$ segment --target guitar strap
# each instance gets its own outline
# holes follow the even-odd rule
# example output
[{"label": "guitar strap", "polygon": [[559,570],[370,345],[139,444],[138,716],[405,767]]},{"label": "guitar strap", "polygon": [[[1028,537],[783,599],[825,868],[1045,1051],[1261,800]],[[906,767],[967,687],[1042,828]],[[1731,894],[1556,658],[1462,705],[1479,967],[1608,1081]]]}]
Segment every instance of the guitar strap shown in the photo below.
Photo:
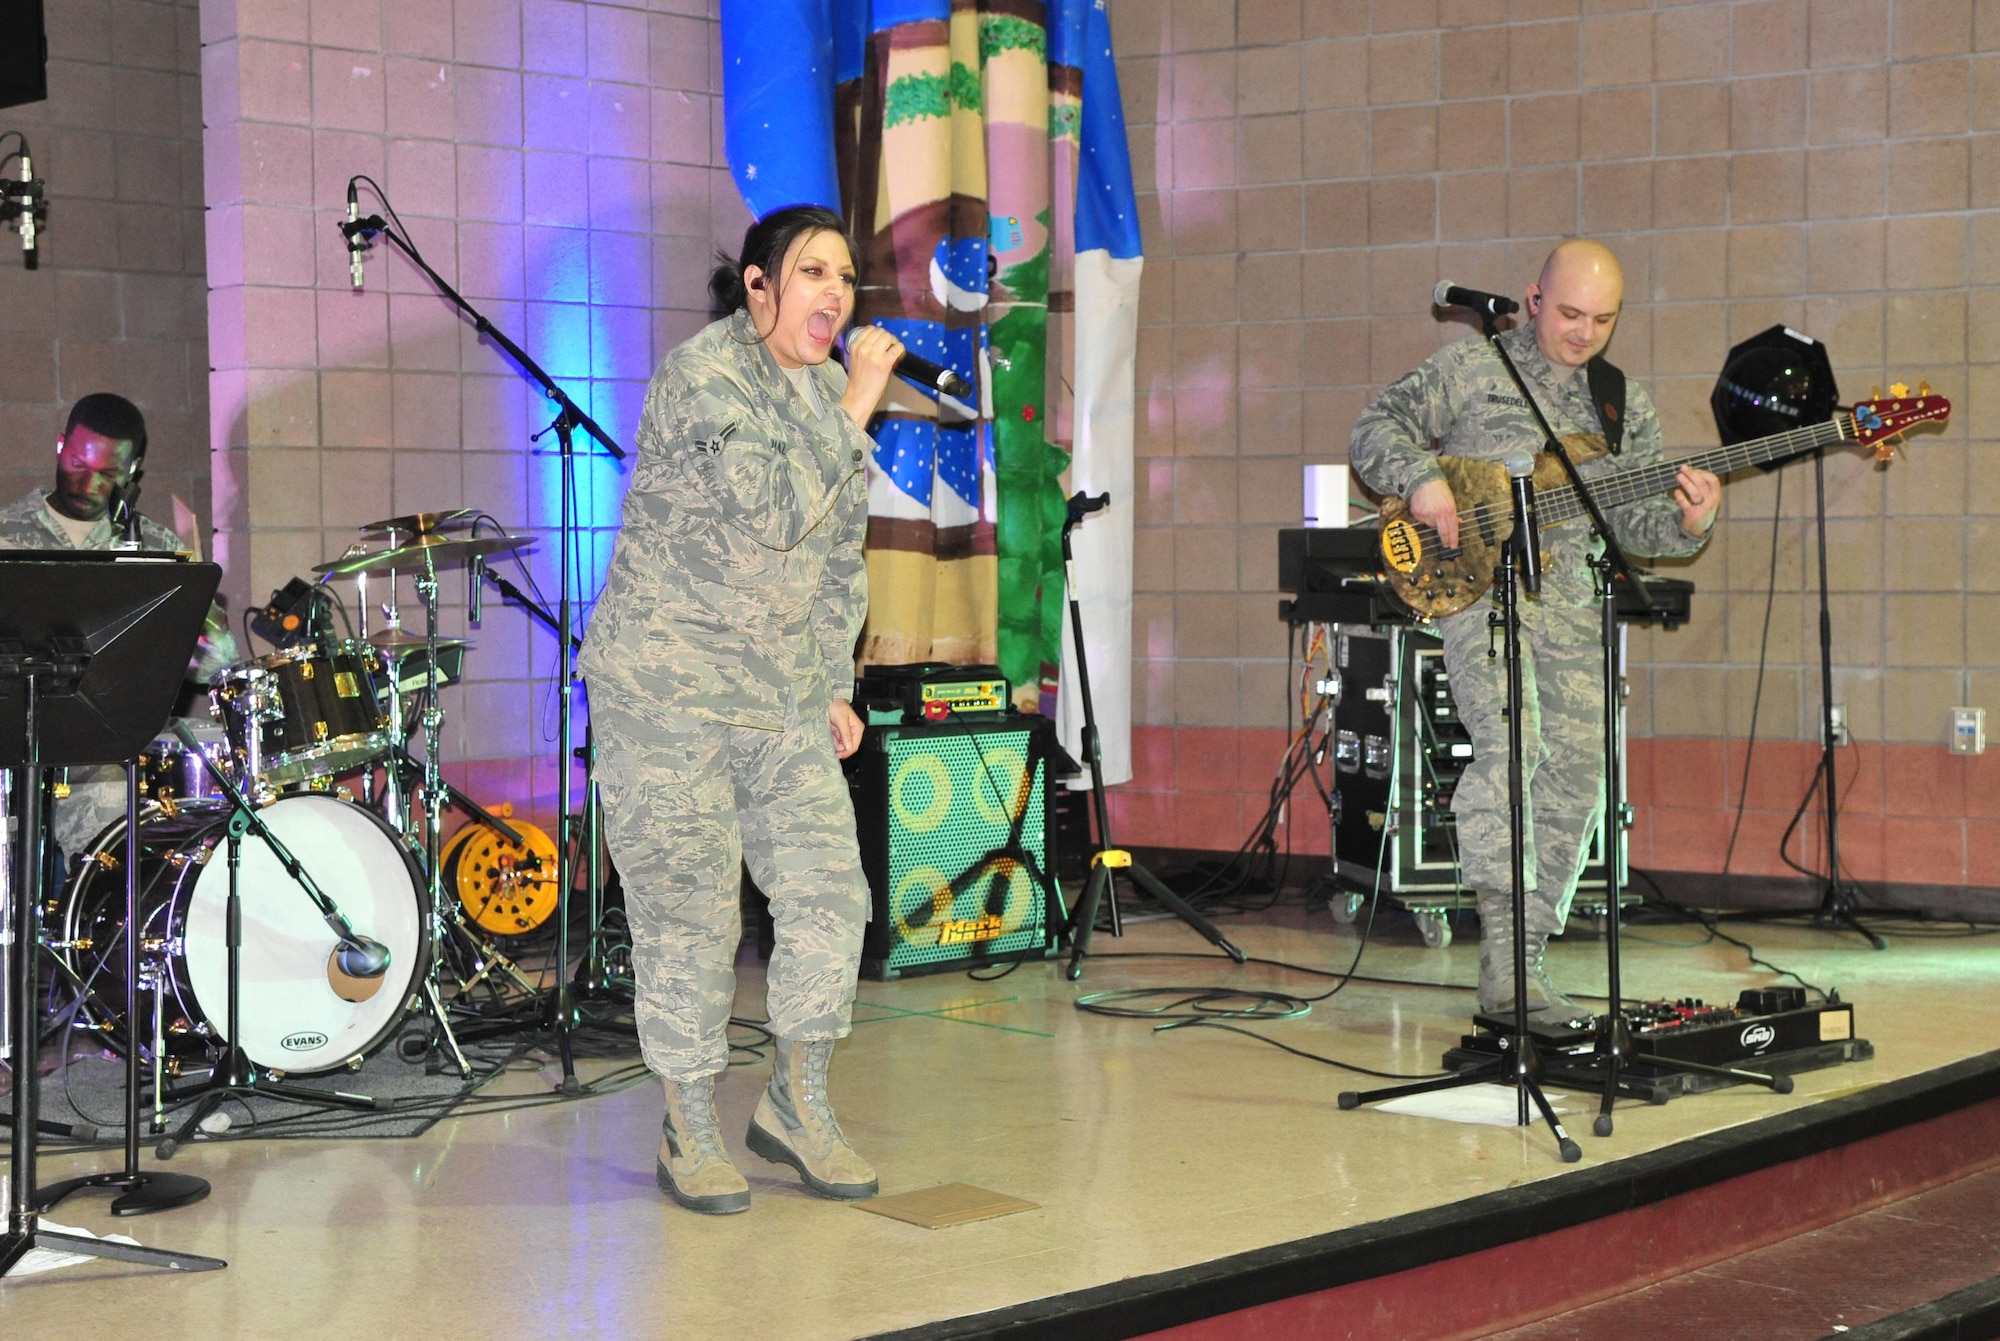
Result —
[{"label": "guitar strap", "polygon": [[1622,443],[1626,402],[1626,378],[1624,372],[1601,357],[1591,358],[1585,366],[1586,379],[1592,403],[1602,426],[1609,453],[1619,453]]},{"label": "guitar strap", "polygon": [[1590,399],[1603,431],[1609,453],[1615,455],[1621,451],[1627,398],[1627,380],[1623,370],[1597,355],[1587,362],[1584,369]]}]

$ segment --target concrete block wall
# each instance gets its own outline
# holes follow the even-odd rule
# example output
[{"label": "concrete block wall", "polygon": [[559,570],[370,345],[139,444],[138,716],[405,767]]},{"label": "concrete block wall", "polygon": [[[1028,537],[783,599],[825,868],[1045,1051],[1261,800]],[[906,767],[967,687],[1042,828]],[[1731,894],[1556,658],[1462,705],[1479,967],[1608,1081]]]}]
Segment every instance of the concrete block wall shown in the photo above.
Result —
[{"label": "concrete block wall", "polygon": [[[1856,737],[1844,834],[1853,873],[1864,878],[2000,885],[2000,840],[1982,782],[1992,770],[1945,754],[1950,705],[2000,705],[2000,473],[1991,469],[2000,350],[1991,296],[2000,268],[2000,4],[1966,0],[1112,0],[1147,248],[1139,370],[1136,756],[1156,762],[1121,803],[1129,840],[1233,850],[1256,820],[1283,745],[1285,632],[1276,617],[1275,530],[1299,522],[1302,465],[1343,461],[1354,417],[1380,386],[1472,327],[1433,316],[1427,297],[1438,278],[1518,294],[1556,239],[1581,232],[1605,239],[1627,268],[1627,306],[1611,353],[1662,406],[1670,452],[1714,445],[1706,398],[1730,343],[1781,321],[1827,342],[1848,399],[1890,382],[1927,380],[1957,405],[1947,433],[1919,438],[1888,472],[1846,454],[1827,462],[1837,694]],[[1775,841],[1810,775],[1819,707],[1809,471],[1732,483],[1715,543],[1677,572],[1700,586],[1690,626],[1633,636],[1635,858],[1669,869],[1720,870],[1737,798],[1761,649],[1766,660],[1757,755],[1732,871],[1781,874]],[[1776,594],[1764,642],[1776,514]],[[1324,831],[1315,816],[1296,835],[1302,847]]]},{"label": "concrete block wall", "polygon": [[[616,3],[549,0],[208,0],[202,6],[202,80],[207,172],[211,416],[219,548],[237,594],[257,597],[343,552],[368,521],[408,512],[472,506],[540,542],[528,565],[552,606],[557,594],[559,463],[551,438],[531,442],[553,411],[513,364],[459,315],[415,265],[379,240],[367,257],[365,289],[353,292],[339,222],[351,176],[378,182],[426,261],[535,358],[629,450],[647,380],[663,353],[707,322],[706,274],[717,245],[735,249],[748,218],[722,165],[716,21],[710,0]],[[446,759],[479,799],[547,811],[554,788],[556,641],[490,594],[463,685],[447,692]],[[582,590],[594,593],[609,555],[626,474],[600,455],[579,454]],[[458,569],[442,579],[447,634],[466,634],[466,579]],[[409,574],[399,577],[399,601],[405,625],[422,625]],[[382,203],[365,184],[360,206],[372,214]],[[354,607],[354,583],[335,584]]]},{"label": "concrete block wall", "polygon": [[198,29],[196,0],[45,0],[49,96],[43,101],[0,109],[0,129],[26,133],[36,175],[47,182],[50,210],[36,271],[25,270],[15,233],[0,233],[0,498],[9,503],[33,489],[53,487],[53,444],[75,399],[94,391],[115,391],[136,401],[148,419],[149,447],[142,510],[171,526],[176,496],[208,527],[210,483]]}]

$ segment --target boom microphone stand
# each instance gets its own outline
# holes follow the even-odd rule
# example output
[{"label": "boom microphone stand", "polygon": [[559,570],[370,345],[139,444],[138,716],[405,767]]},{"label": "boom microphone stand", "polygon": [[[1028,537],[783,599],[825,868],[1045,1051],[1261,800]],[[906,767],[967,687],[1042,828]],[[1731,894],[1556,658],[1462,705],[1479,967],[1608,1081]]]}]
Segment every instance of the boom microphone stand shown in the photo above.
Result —
[{"label": "boom microphone stand", "polygon": [[1501,1053],[1449,1077],[1364,1092],[1341,1092],[1336,1099],[1341,1110],[1352,1110],[1362,1104],[1498,1081],[1512,1084],[1517,1094],[1517,1126],[1529,1126],[1531,1100],[1556,1138],[1563,1162],[1579,1161],[1582,1148],[1567,1134],[1539,1085],[1544,1066],[1528,1023],[1525,912],[1526,879],[1525,858],[1526,799],[1523,759],[1523,678],[1519,609],[1519,588],[1525,584],[1531,593],[1540,589],[1540,560],[1533,504],[1532,462],[1525,458],[1509,465],[1514,501],[1513,531],[1504,544],[1497,574],[1501,608],[1489,616],[1489,623],[1502,633],[1506,678],[1514,991],[1513,1034],[1500,1036]]},{"label": "boom microphone stand", "polygon": [[1068,500],[1061,542],[1080,695],[1084,713],[1082,742],[1092,779],[1092,797],[1100,848],[1092,855],[1091,874],[1069,924],[1073,947],[1066,975],[1072,981],[1080,978],[1100,901],[1108,904],[1113,936],[1123,935],[1116,900],[1115,871],[1124,870],[1128,878],[1164,907],[1192,927],[1238,964],[1245,962],[1244,952],[1227,940],[1215,926],[1132,857],[1129,852],[1113,846],[1102,772],[1101,756],[1090,689],[1081,610],[1074,579],[1071,531],[1085,516],[1109,504],[1109,492],[1091,498],[1080,491]]},{"label": "boom microphone stand", "polygon": [[[1605,807],[1603,826],[1606,873],[1606,949],[1609,1010],[1596,1029],[1597,1063],[1603,1070],[1600,1110],[1593,1124],[1593,1134],[1604,1138],[1613,1132],[1612,1113],[1621,1073],[1637,1056],[1622,994],[1621,961],[1622,882],[1626,865],[1626,805],[1623,793],[1621,713],[1623,676],[1614,576],[1622,576],[1642,602],[1651,604],[1651,595],[1639,570],[1630,562],[1592,492],[1561,439],[1554,433],[1536,398],[1498,338],[1494,314],[1481,313],[1485,339],[1510,376],[1543,436],[1542,450],[1558,461],[1603,548],[1602,556],[1588,559],[1599,604],[1604,704]],[[1765,1086],[1783,1094],[1792,1091],[1791,1078],[1649,1056],[1648,1064],[1678,1071],[1702,1073]]]},{"label": "boom microphone stand", "polygon": [[290,876],[312,900],[340,942],[341,969],[357,977],[380,977],[388,967],[388,948],[356,934],[330,898],[324,894],[212,758],[202,751],[185,722],[174,722],[172,728],[205,769],[232,809],[226,828],[227,882],[225,925],[227,1000],[225,1009],[227,1049],[223,1063],[206,1083],[175,1095],[177,1100],[198,1092],[201,1096],[179,1127],[160,1141],[155,1151],[160,1159],[170,1159],[226,1101],[235,1096],[262,1095],[323,1107],[342,1107],[359,1111],[388,1111],[394,1104],[367,1096],[288,1085],[262,1074],[243,1049],[240,1032],[242,920],[240,893],[240,862],[244,834],[255,832]]},{"label": "boom microphone stand", "polygon": [[[593,733],[587,721],[584,745],[575,753],[584,763],[585,793],[583,817],[576,847],[585,868],[587,942],[575,976],[576,986],[586,998],[602,999],[620,994],[613,988],[604,946],[604,872],[600,852],[602,841],[602,798],[596,775]],[[564,626],[542,605],[488,564],[480,570],[483,578],[492,582],[506,600],[520,606],[552,634],[559,634]],[[572,632],[568,640],[572,653],[581,652],[582,640]]]},{"label": "boom microphone stand", "polygon": [[339,226],[353,253],[352,265],[357,288],[361,281],[361,246],[374,235],[384,237],[424,273],[436,289],[470,321],[477,332],[497,345],[541,390],[559,411],[545,432],[555,432],[561,459],[559,645],[562,669],[559,691],[558,759],[557,982],[549,1020],[557,1041],[562,1073],[558,1088],[568,1095],[582,1092],[575,1074],[572,1039],[576,1010],[568,967],[569,941],[569,906],[574,870],[570,839],[572,835],[573,693],[576,683],[572,568],[576,531],[574,430],[582,428],[615,459],[623,460],[626,454],[520,346],[506,336],[425,261],[415,245],[378,215],[357,218],[355,183],[366,180],[394,216],[378,183],[359,175],[348,186],[349,219]]}]

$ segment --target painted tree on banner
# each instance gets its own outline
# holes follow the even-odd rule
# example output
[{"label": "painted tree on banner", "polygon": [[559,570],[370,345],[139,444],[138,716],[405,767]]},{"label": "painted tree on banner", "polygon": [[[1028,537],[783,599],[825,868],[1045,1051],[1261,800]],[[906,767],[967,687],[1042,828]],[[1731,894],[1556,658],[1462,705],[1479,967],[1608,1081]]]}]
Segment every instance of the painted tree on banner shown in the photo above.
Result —
[{"label": "painted tree on banner", "polygon": [[[1094,422],[1068,391],[1090,356],[1062,335],[1099,327],[1074,312],[1077,198],[1090,174],[1084,72],[1092,27],[1109,37],[1099,0],[728,0],[722,8],[727,146],[734,177],[754,213],[804,201],[842,208],[857,239],[862,283],[857,319],[889,326],[912,351],[952,369],[979,389],[975,405],[895,383],[878,427],[870,478],[870,613],[860,652],[863,663],[996,662],[1014,685],[1019,706],[1053,712],[1066,638],[1060,538],[1072,426]],[[1124,650],[1100,694],[1106,762],[1129,760],[1130,515],[1124,518],[1123,596],[1089,625],[1117,624]],[[1131,339],[1124,340],[1125,489],[1113,501],[1129,500]],[[1116,83],[1107,56],[1093,93],[1117,107]],[[1130,181],[1121,120],[1115,146],[1129,209]],[[1130,776],[1127,762],[1107,780]]]}]

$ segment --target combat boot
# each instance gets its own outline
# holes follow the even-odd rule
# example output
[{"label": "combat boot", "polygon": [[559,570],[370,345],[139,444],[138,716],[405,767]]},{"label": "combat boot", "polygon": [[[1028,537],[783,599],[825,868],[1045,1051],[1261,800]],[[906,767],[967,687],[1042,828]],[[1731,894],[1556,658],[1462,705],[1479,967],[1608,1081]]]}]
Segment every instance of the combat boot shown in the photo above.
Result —
[{"label": "combat boot", "polygon": [[750,1203],[749,1184],[731,1162],[722,1143],[719,1124],[713,1103],[713,1076],[684,1082],[665,1081],[666,1113],[663,1122],[663,1137],[656,1173],[657,1184],[680,1205],[703,1214],[730,1214],[748,1210]]},{"label": "combat boot", "polygon": [[[1480,1012],[1491,1015],[1505,1015],[1514,1010],[1512,903],[1510,895],[1484,890],[1475,892],[1481,927],[1478,998]],[[1571,1019],[1588,1013],[1554,987],[1546,962],[1547,932],[1529,931],[1525,939],[1529,1013],[1553,1012],[1552,1018]]]},{"label": "combat boot", "polygon": [[811,1189],[826,1197],[847,1200],[865,1199],[877,1195],[878,1182],[875,1170],[851,1148],[834,1118],[826,1088],[833,1041],[797,1042],[778,1038],[772,1077],[757,1106],[747,1133],[748,1148],[767,1160],[792,1166]]},{"label": "combat boot", "polygon": [[1553,1019],[1568,1021],[1588,1016],[1590,1012],[1560,991],[1553,982],[1546,960],[1546,952],[1551,933],[1530,931],[1526,939],[1527,971],[1530,1013],[1548,1011]]}]

